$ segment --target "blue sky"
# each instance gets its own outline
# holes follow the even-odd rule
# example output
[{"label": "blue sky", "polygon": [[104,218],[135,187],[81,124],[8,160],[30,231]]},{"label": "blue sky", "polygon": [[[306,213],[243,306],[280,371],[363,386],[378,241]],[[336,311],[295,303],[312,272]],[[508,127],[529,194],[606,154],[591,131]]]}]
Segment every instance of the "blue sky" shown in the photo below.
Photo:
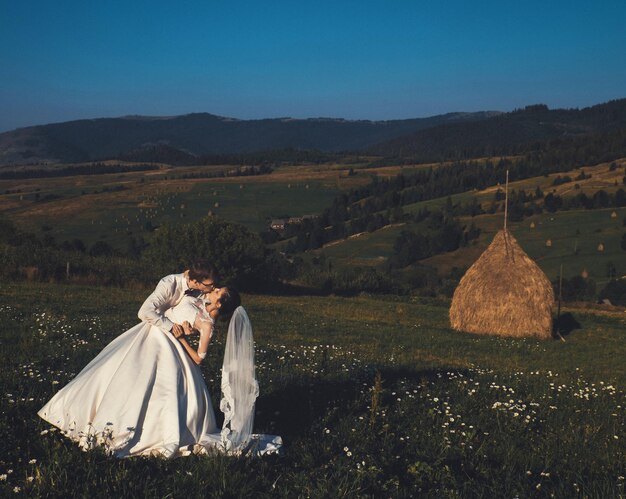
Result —
[{"label": "blue sky", "polygon": [[296,2],[292,1],[140,1],[0,0],[0,132],[22,126],[77,119],[129,115],[174,115],[202,111],[244,119],[289,116],[299,118],[324,116],[352,119],[393,119],[429,116],[453,111],[508,110],[542,102],[552,107],[582,107],[626,96],[626,2],[622,0],[518,1],[418,0]]}]

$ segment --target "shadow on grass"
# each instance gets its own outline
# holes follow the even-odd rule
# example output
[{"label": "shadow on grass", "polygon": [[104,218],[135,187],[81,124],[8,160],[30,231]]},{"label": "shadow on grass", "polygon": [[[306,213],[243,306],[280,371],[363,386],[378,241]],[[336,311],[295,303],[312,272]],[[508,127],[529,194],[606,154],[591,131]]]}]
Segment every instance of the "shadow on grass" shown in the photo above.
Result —
[{"label": "shadow on grass", "polygon": [[581,325],[574,317],[571,313],[567,312],[567,313],[562,314],[554,321],[553,326],[553,336],[558,337],[560,335],[564,337],[570,334],[574,330],[581,329]]},{"label": "shadow on grass", "polygon": [[342,419],[347,413],[354,411],[365,412],[371,400],[374,381],[374,374],[377,370],[381,374],[383,391],[379,401],[384,405],[391,405],[395,399],[387,389],[395,389],[400,380],[405,380],[413,384],[418,384],[436,381],[442,379],[440,375],[445,374],[444,380],[451,374],[468,376],[469,369],[445,368],[420,370],[405,368],[382,367],[371,371],[366,375],[355,376],[353,379],[336,381],[309,376],[303,377],[272,392],[258,398],[256,406],[255,431],[265,431],[274,432],[285,437],[304,437],[336,410],[341,411],[337,418]]}]

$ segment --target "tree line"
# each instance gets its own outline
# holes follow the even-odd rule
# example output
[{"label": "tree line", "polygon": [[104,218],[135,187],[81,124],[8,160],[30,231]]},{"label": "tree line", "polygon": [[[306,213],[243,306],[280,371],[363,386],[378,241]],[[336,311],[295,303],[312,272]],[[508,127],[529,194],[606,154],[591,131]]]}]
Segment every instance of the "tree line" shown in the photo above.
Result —
[{"label": "tree line", "polygon": [[84,175],[98,175],[103,174],[147,171],[158,170],[158,166],[147,164],[133,165],[115,164],[91,163],[84,165],[75,165],[58,168],[52,167],[40,169],[23,169],[7,170],[0,172],[0,179],[24,179],[39,178],[60,177]]},{"label": "tree line", "polygon": [[288,262],[278,253],[266,247],[260,237],[243,226],[213,217],[207,217],[189,224],[172,225],[166,224],[157,229],[148,243],[139,238],[131,238],[127,251],[114,250],[106,241],[98,241],[88,248],[80,238],[58,243],[48,234],[39,237],[19,229],[11,222],[0,218],[0,278],[9,279],[29,278],[39,280],[73,281],[109,285],[127,285],[133,281],[149,285],[156,283],[162,276],[186,268],[198,255],[202,255],[215,264],[225,284],[234,285],[245,291],[270,290],[280,284],[290,270]]}]

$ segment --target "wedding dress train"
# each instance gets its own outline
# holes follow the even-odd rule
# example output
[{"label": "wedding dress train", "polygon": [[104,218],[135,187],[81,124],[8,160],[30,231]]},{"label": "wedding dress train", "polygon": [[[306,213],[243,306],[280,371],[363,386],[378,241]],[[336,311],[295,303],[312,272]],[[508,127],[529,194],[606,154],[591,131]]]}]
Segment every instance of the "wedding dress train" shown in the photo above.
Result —
[{"label": "wedding dress train", "polygon": [[[222,432],[218,429],[209,393],[199,368],[189,357],[180,343],[173,336],[146,322],[139,323],[112,341],[67,385],[63,388],[38,412],[39,416],[59,428],[85,450],[100,446],[116,457],[155,455],[171,458],[195,452],[223,452],[235,454],[246,452],[261,454],[277,452],[283,444],[279,436],[251,434],[255,400],[258,394],[254,371],[251,330],[244,308],[239,306],[231,320],[226,348],[229,360],[225,357],[222,382],[223,396],[221,405],[226,415]],[[196,315],[200,309],[191,297],[185,297],[180,304],[168,311],[169,318],[178,324],[186,320],[193,324]],[[243,352],[247,357],[241,361],[235,357]]]}]

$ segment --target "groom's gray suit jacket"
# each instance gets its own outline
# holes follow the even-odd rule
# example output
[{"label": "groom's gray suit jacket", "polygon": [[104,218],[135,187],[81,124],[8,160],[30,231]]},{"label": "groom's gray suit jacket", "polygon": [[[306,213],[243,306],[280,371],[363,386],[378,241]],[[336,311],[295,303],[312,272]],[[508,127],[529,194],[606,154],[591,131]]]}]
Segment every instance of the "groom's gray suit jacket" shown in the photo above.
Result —
[{"label": "groom's gray suit jacket", "polygon": [[173,327],[174,323],[164,316],[166,310],[173,307],[179,303],[188,289],[189,289],[185,275],[183,273],[169,275],[161,279],[153,293],[149,295],[139,310],[138,315],[139,319],[154,325],[158,327],[165,332],[169,332]]}]

